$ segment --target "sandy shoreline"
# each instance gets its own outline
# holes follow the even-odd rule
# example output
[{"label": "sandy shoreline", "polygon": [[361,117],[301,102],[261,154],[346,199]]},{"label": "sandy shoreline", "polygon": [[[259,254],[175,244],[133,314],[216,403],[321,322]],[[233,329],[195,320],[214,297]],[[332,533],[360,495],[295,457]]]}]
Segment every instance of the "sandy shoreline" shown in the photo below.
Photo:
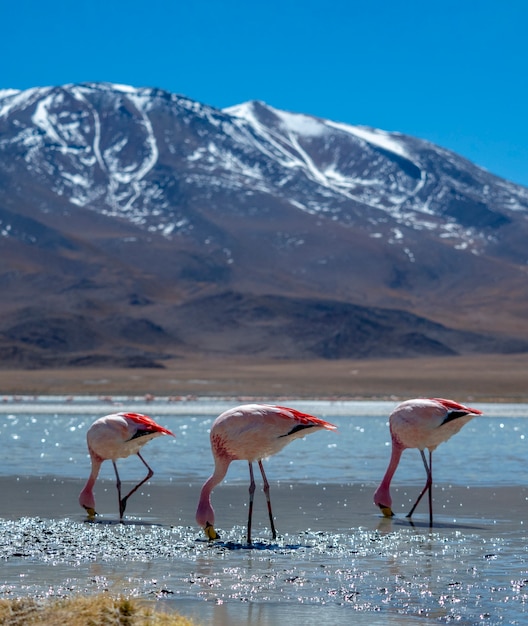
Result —
[{"label": "sandy shoreline", "polygon": [[388,360],[262,361],[236,359],[196,358],[166,362],[164,369],[125,369],[81,368],[38,370],[0,370],[0,395],[62,395],[75,394],[99,396],[148,394],[155,396],[184,396],[250,398],[309,398],[382,399],[394,400],[423,396],[453,397],[459,400],[520,402],[528,401],[528,354]]}]

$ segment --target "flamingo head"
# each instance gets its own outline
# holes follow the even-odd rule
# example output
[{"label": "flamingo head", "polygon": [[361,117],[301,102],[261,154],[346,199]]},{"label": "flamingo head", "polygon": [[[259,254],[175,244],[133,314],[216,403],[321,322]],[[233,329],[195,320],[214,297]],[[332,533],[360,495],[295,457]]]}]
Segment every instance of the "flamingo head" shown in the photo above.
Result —
[{"label": "flamingo head", "polygon": [[214,527],[215,516],[207,490],[202,490],[201,496],[196,514],[196,520],[198,525],[203,528],[206,536],[210,540],[215,540],[220,538]]},{"label": "flamingo head", "polygon": [[94,519],[96,515],[95,506],[95,500],[91,486],[87,485],[81,492],[79,496],[79,504],[86,510],[89,519]]},{"label": "flamingo head", "polygon": [[93,520],[97,514],[94,508],[85,506],[84,507],[87,512],[88,516],[89,520]]},{"label": "flamingo head", "polygon": [[81,495],[79,497],[79,503],[88,514],[88,519],[93,519],[97,514],[95,511],[95,502],[93,494],[86,494],[81,491]]},{"label": "flamingo head", "polygon": [[385,517],[389,518],[394,516],[391,506],[392,506],[392,500],[388,486],[383,482],[380,486],[379,486],[374,495],[374,503],[378,506]]}]

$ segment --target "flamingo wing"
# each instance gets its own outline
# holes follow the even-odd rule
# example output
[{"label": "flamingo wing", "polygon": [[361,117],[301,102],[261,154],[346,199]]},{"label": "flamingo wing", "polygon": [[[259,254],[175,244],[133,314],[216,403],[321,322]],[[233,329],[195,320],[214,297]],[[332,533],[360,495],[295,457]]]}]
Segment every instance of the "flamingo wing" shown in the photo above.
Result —
[{"label": "flamingo wing", "polygon": [[451,400],[440,398],[433,398],[430,400],[437,402],[443,406],[449,411],[459,411],[465,414],[472,414],[481,415],[482,411],[464,405]]},{"label": "flamingo wing", "polygon": [[145,433],[155,433],[166,434],[171,436],[175,436],[171,431],[167,429],[156,423],[153,419],[148,416],[142,414],[136,413],[132,413],[129,412],[125,413],[120,413],[121,416],[137,425],[139,430]]},{"label": "flamingo wing", "polygon": [[275,408],[279,410],[279,415],[287,419],[294,419],[298,424],[295,430],[300,430],[304,428],[313,427],[324,428],[328,430],[337,430],[338,427],[324,420],[288,407],[276,406]]}]

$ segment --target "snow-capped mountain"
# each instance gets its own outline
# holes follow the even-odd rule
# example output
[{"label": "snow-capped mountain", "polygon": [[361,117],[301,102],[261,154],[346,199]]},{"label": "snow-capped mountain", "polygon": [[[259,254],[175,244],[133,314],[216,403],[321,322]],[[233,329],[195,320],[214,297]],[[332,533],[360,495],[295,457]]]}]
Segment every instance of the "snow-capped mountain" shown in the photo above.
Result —
[{"label": "snow-capped mountain", "polygon": [[[105,337],[126,334],[121,351],[136,354],[146,335],[162,337],[160,355],[166,346],[279,355],[284,329],[300,315],[306,333],[291,344],[286,356],[311,355],[310,325],[319,301],[341,314],[338,329],[318,322],[317,331],[338,356],[406,353],[406,348],[360,348],[356,339],[344,341],[352,322],[350,306],[399,309],[401,327],[406,311],[463,331],[476,331],[485,343],[434,339],[450,353],[467,350],[493,350],[488,338],[502,335],[505,343],[493,339],[495,349],[521,349],[527,333],[528,190],[496,177],[453,153],[425,141],[397,133],[282,111],[256,101],[221,110],[160,90],[108,84],[81,84],[56,87],[0,91],[0,283],[11,292],[10,304],[4,303],[4,342],[13,353],[38,344],[37,320],[52,336],[64,335],[64,346],[76,345],[70,327],[81,329],[95,319],[101,322],[91,335]],[[185,310],[207,327],[207,342],[187,327]],[[97,340],[72,352],[98,351]],[[267,325],[259,322],[258,309],[266,312]],[[410,334],[420,324],[407,320]],[[407,352],[420,354],[419,341]],[[42,308],[33,306],[38,297],[45,299]],[[429,328],[423,335],[430,341],[435,333]],[[385,332],[380,325],[380,345]]]}]

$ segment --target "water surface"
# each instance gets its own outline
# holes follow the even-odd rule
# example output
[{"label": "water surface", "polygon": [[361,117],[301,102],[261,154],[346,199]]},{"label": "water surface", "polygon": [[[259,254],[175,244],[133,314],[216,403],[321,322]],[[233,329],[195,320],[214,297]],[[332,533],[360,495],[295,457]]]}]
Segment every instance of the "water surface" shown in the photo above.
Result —
[{"label": "water surface", "polygon": [[[525,523],[528,504],[526,485],[528,405],[473,404],[485,412],[434,453],[434,528],[429,528],[425,505],[420,507],[411,524],[404,516],[425,481],[424,471],[418,451],[406,450],[392,485],[397,516],[391,520],[383,519],[372,503],[372,495],[386,468],[390,452],[388,416],[395,402],[288,402],[292,406],[336,423],[339,433],[319,432],[296,441],[266,462],[279,538],[271,540],[263,496],[259,491],[255,504],[255,541],[251,549],[244,540],[247,505],[247,463],[233,463],[226,480],[212,495],[222,540],[212,544],[205,541],[193,519],[201,484],[213,470],[208,433],[216,414],[238,402],[199,400],[179,402],[118,398],[111,402],[56,398],[8,400],[0,404],[0,431],[5,448],[0,465],[2,500],[0,596],[88,593],[104,590],[134,594],[172,607],[204,624],[275,624],[287,618],[293,624],[525,624],[528,611],[528,544]],[[125,523],[117,523],[114,478],[111,464],[105,463],[96,490],[98,509],[102,514],[96,523],[86,523],[76,497],[90,469],[84,434],[94,418],[118,410],[144,411],[176,434],[176,438],[161,437],[149,443],[143,452],[156,474],[130,502]],[[119,461],[123,480],[141,479],[144,468],[137,457]]]}]

